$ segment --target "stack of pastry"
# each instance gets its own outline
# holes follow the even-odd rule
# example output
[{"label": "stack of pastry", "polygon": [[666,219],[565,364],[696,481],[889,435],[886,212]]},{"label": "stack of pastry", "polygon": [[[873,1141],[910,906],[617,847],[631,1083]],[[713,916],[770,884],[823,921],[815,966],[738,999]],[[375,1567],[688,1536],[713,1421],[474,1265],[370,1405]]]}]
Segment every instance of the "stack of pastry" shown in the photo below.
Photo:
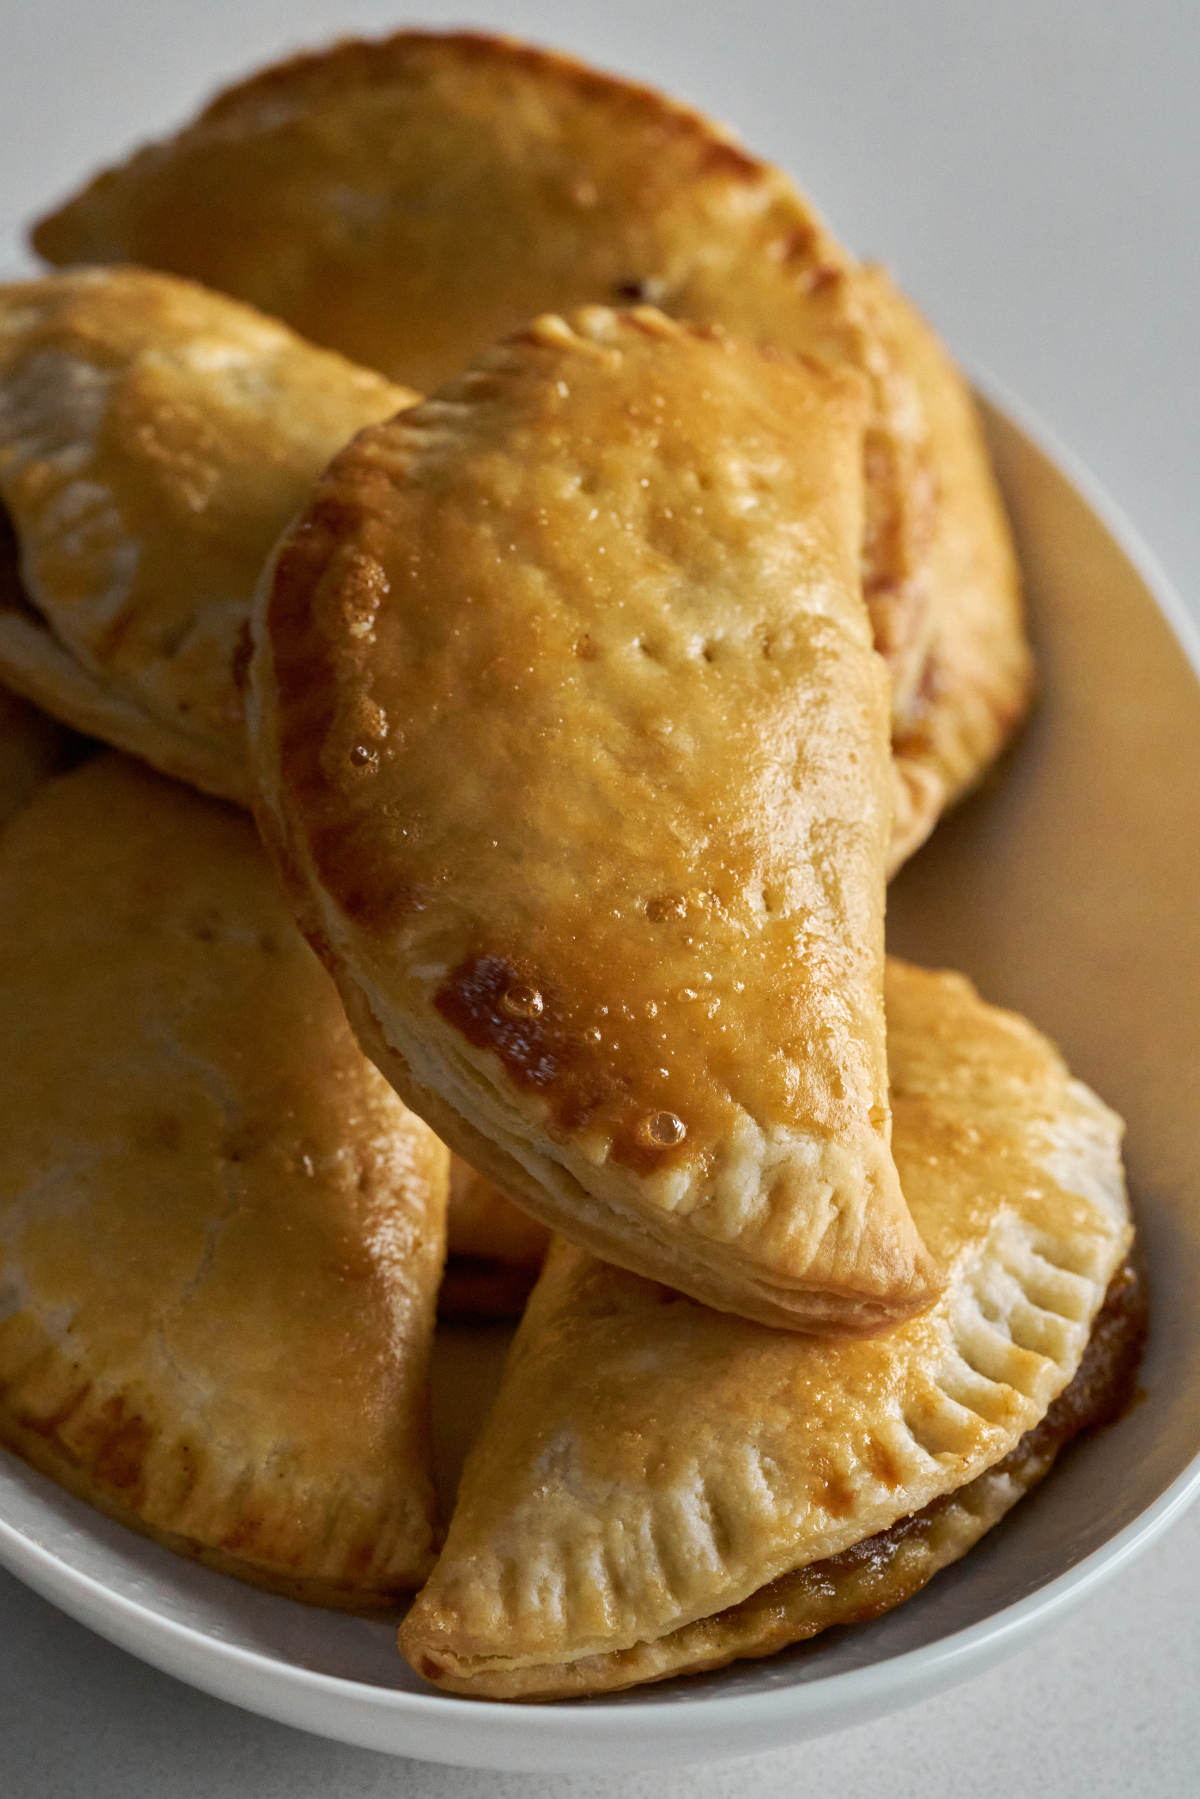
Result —
[{"label": "stack of pastry", "polygon": [[[420,1586],[400,1641],[417,1672],[460,1693],[529,1699],[587,1694],[764,1653],[897,1604],[960,1555],[1046,1472],[1063,1441],[1119,1408],[1137,1356],[1141,1315],[1115,1118],[1029,1024],[982,1002],[964,980],[884,959],[885,880],[995,758],[1025,706],[1030,678],[1013,554],[967,391],[940,344],[883,273],[849,257],[786,178],[687,108],[554,56],[492,38],[406,34],[284,64],[222,95],[188,128],[95,180],[33,233],[55,272],[0,290],[0,677],[59,720],[120,750],[90,753],[20,706],[0,717],[13,774],[1,844],[0,1439],[114,1515],[220,1568],[320,1603],[385,1607]],[[444,1534],[429,1475],[426,1386],[450,1206],[445,1308],[460,1314],[519,1306],[549,1248]]]}]

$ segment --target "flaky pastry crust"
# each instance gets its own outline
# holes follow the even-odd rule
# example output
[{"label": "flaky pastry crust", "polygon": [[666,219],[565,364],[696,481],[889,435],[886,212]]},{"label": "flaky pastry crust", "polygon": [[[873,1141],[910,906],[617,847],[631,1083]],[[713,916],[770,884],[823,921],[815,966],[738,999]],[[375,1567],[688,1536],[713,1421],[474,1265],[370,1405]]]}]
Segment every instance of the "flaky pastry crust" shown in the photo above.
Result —
[{"label": "flaky pastry crust", "polygon": [[322,467],[358,428],[391,414],[416,396],[305,341],[280,324],[191,283],[138,269],[96,269],[0,287],[0,634],[0,676],[75,728],[100,737],[209,792],[249,803],[246,756],[235,660],[261,565]]},{"label": "flaky pastry crust", "polygon": [[863,397],[853,380],[642,311],[586,310],[572,322],[547,317],[494,351],[434,400],[360,436],[333,464],[279,555],[257,616],[249,714],[265,831],[293,888],[304,926],[332,966],[359,1037],[399,1090],[454,1149],[544,1221],[613,1260],[668,1280],[708,1302],[793,1328],[871,1330],[928,1302],[930,1273],[891,1164],[882,1006],[883,862],[891,819],[887,689],[858,588]]},{"label": "flaky pastry crust", "polygon": [[130,1526],[231,1573],[326,1605],[386,1607],[425,1576],[436,1544],[427,1421],[427,1367],[443,1248],[448,1165],[444,1147],[404,1108],[357,1048],[329,979],[296,931],[247,817],[110,754],[43,786],[0,838],[0,1443]]},{"label": "flaky pastry crust", "polygon": [[960,1495],[919,1553],[917,1573],[958,1554],[1017,1497],[1001,1464],[1077,1373],[1108,1286],[1127,1256],[1131,1231],[1120,1160],[1120,1121],[1068,1071],[1051,1045],[1023,1020],[984,1004],[964,979],[891,963],[886,991],[897,1160],[906,1193],[946,1284],[934,1307],[885,1334],[859,1341],[806,1338],[732,1319],[556,1243],[516,1338],[493,1411],[469,1458],[443,1554],[402,1628],[401,1643],[414,1668],[452,1690],[484,1696],[537,1698],[618,1686],[777,1647],[821,1625],[822,1594],[771,1585],[848,1550],[948,1495]]},{"label": "flaky pastry crust", "polygon": [[864,271],[881,334],[887,338],[892,358],[916,383],[927,425],[930,464],[937,489],[937,507],[927,563],[930,626],[926,661],[914,695],[892,723],[898,794],[888,869],[894,870],[926,839],[942,812],[976,784],[1004,747],[1027,710],[1032,690],[1032,659],[1024,627],[1020,576],[1011,535],[969,386],[932,329],[883,269]]},{"label": "flaky pastry crust", "polygon": [[784,174],[746,151],[726,129],[659,93],[513,40],[473,33],[404,32],[379,42],[348,41],[262,71],[217,96],[191,125],[102,174],[34,230],[35,247],[53,262],[132,261],[191,275],[285,319],[305,335],[426,392],[457,374],[473,356],[535,315],[583,305],[648,302],[668,313],[860,370],[870,383],[863,572],[878,645],[892,671],[898,716],[914,692],[924,659],[929,617],[923,562],[933,521],[921,407],[910,378],[890,356],[854,263]]}]

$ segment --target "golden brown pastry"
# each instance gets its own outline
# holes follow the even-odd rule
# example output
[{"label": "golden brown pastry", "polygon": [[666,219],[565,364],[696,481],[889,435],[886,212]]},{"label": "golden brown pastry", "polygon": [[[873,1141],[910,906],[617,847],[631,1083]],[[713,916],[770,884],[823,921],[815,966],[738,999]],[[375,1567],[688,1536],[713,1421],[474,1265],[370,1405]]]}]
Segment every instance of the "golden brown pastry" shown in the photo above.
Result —
[{"label": "golden brown pastry", "polygon": [[136,269],[101,269],[0,287],[0,526],[7,508],[13,532],[0,531],[0,676],[58,717],[210,792],[243,801],[249,798],[235,656],[261,565],[322,467],[359,427],[391,414],[415,396],[310,344],[251,309],[182,281]]},{"label": "golden brown pastry", "polygon": [[935,333],[882,269],[863,271],[893,360],[915,380],[929,432],[928,444],[938,501],[927,565],[931,614],[928,653],[916,691],[892,724],[898,794],[889,869],[897,868],[924,840],[942,812],[976,783],[1002,749],[1028,707],[1033,667],[1023,622],[1019,572],[1010,533],[970,390]]},{"label": "golden brown pastry", "polygon": [[892,668],[898,717],[921,675],[930,619],[923,560],[933,519],[921,408],[909,377],[891,361],[854,264],[785,175],[747,152],[725,129],[663,95],[515,41],[475,34],[406,32],[379,42],[345,42],[265,70],[219,95],[190,126],[101,175],[34,230],[35,247],[53,262],[139,262],[195,277],[273,312],[310,337],[426,392],[457,374],[478,351],[543,311],[649,302],[666,312],[860,369],[871,385],[863,571],[878,644]]},{"label": "golden brown pastry", "polygon": [[1074,1391],[1075,1415],[1030,1438],[1075,1375],[1132,1235],[1119,1155],[1121,1122],[1067,1070],[1051,1045],[1020,1018],[983,1004],[964,979],[890,962],[886,994],[897,1163],[916,1218],[946,1283],[933,1308],[886,1333],[864,1340],[805,1339],[720,1314],[556,1243],[513,1346],[498,1400],[469,1459],[442,1557],[402,1628],[401,1645],[416,1670],[455,1692],[505,1698],[546,1698],[605,1690],[761,1653],[895,1602],[968,1547],[1046,1469],[1061,1436],[1104,1411],[1129,1364],[1130,1332],[1090,1396]]},{"label": "golden brown pastry", "polygon": [[538,1217],[591,1249],[718,1305],[791,1328],[873,1330],[929,1301],[929,1269],[892,1166],[882,1003],[883,868],[892,797],[887,685],[859,592],[863,397],[857,380],[643,310],[624,315],[593,307],[569,322],[549,316],[497,348],[431,401],[361,435],[331,466],[280,553],[257,620],[249,715],[265,831],[292,886],[304,927],[335,971],[357,1032],[395,1086],[455,1150]]},{"label": "golden brown pastry", "polygon": [[247,817],[108,754],[44,786],[0,838],[0,1443],[116,1518],[230,1573],[321,1603],[366,1608],[389,1604],[425,1576],[435,1542],[427,1431],[427,1365],[444,1240],[447,1153],[360,1054],[326,974],[298,935]]},{"label": "golden brown pastry", "polygon": [[439,1310],[448,1317],[518,1317],[534,1284],[550,1240],[549,1229],[515,1205],[495,1185],[456,1156],[451,1158],[447,1240],[448,1260],[439,1296]]}]

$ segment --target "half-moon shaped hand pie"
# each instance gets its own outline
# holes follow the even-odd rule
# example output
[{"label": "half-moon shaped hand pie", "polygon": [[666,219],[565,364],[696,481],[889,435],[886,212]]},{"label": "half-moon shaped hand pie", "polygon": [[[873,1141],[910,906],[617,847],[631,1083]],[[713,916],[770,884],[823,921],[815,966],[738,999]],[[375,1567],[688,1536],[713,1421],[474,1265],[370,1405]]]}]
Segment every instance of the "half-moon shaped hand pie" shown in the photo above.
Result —
[{"label": "half-moon shaped hand pie", "polygon": [[447,1153],[359,1052],[330,981],[296,931],[248,818],[113,755],[44,785],[0,838],[0,1442],[122,1521],[228,1572],[326,1605],[385,1606],[424,1577],[433,1556],[434,1522],[427,1436],[427,1368],[444,1240]]},{"label": "half-moon shaped hand pie", "polygon": [[873,1330],[930,1299],[929,1269],[892,1166],[882,1005],[883,868],[892,796],[887,683],[859,591],[863,398],[858,381],[644,311],[596,310],[535,322],[430,402],[361,435],[332,465],[280,552],[257,624],[249,715],[266,832],[292,884],[305,928],[335,971],[359,1036],[401,1093],[458,1152],[544,1221],[609,1259],[766,1322],[804,1329]]},{"label": "half-moon shaped hand pie", "polygon": [[858,368],[871,384],[863,570],[878,645],[892,668],[898,714],[914,691],[923,664],[929,615],[922,564],[933,507],[920,407],[910,379],[890,361],[853,263],[784,174],[745,151],[722,127],[658,93],[514,41],[480,35],[410,32],[377,42],[350,42],[270,68],[218,96],[190,126],[102,175],[34,230],[36,248],[53,262],[137,262],[190,275],[275,313],[312,338],[426,392],[455,376],[482,349],[544,311],[649,302],[670,314]]},{"label": "half-moon shaped hand pie", "polygon": [[[557,1243],[515,1340],[500,1393],[468,1463],[442,1557],[401,1630],[402,1649],[419,1672],[455,1691],[489,1697],[545,1698],[603,1690],[757,1654],[896,1602],[968,1547],[1047,1466],[1059,1438],[1103,1411],[1106,1393],[1080,1397],[1078,1412],[1029,1439],[1075,1374],[1131,1235],[1119,1155],[1120,1121],[1068,1072],[1051,1046],[1022,1020],[983,1004],[964,980],[891,963],[886,991],[897,1163],[917,1221],[946,1281],[933,1308],[881,1335],[856,1341],[796,1337],[719,1314]],[[1127,1330],[1102,1384],[1119,1387],[1137,1338]]]},{"label": "half-moon shaped hand pie", "polygon": [[[240,700],[233,675],[236,650],[262,564],[321,468],[358,428],[410,404],[414,395],[309,343],[251,309],[186,282],[136,269],[98,269],[0,287],[0,562],[0,676],[60,718],[210,792],[245,802],[249,797]],[[14,536],[2,528],[6,507]]]}]

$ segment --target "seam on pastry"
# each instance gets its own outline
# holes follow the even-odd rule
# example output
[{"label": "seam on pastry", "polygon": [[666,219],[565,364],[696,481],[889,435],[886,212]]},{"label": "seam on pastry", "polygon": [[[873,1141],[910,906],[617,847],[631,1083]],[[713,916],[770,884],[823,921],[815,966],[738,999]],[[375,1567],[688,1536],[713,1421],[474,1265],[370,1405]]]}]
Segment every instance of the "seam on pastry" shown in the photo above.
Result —
[{"label": "seam on pastry", "polygon": [[247,777],[242,765],[222,755],[216,743],[180,727],[167,734],[158,729],[162,721],[111,686],[92,679],[85,666],[64,647],[40,612],[38,627],[22,616],[0,611],[0,668],[8,685],[78,730],[110,740],[169,774],[217,796],[245,804]]},{"label": "seam on pastry", "polygon": [[[901,1394],[896,1424],[902,1423],[908,1439],[907,1463],[936,1462],[940,1490],[952,1490],[979,1475],[1009,1438],[1017,1438],[1036,1421],[1073,1373],[1104,1293],[1095,1289],[1088,1318],[1058,1339],[1056,1355],[1039,1358],[1020,1351],[1024,1380],[1019,1388],[982,1376],[959,1359],[953,1319],[947,1312],[939,1321],[940,1350],[931,1369],[915,1368],[906,1398]],[[659,1594],[656,1610],[661,1617],[675,1606],[671,1630],[704,1617],[709,1598],[701,1598],[692,1617],[682,1596],[678,1571],[681,1566],[691,1574],[700,1566],[727,1565],[710,1523],[715,1516],[747,1517],[754,1514],[744,1466],[732,1485],[698,1482],[691,1496],[673,1487],[666,1511],[636,1503],[631,1515],[644,1517],[655,1541],[663,1530],[670,1560],[660,1552],[666,1591]],[[830,1528],[813,1560],[838,1552],[867,1531],[885,1526],[895,1514],[895,1496],[871,1478],[865,1461],[854,1458],[830,1467],[826,1479],[861,1498],[873,1488],[883,1508],[880,1520],[856,1510],[854,1524],[839,1527],[834,1506]],[[785,1545],[771,1558],[759,1561],[742,1590],[736,1580],[726,1589],[722,1604],[735,1604],[795,1566]],[[477,1564],[472,1577],[500,1595],[521,1587],[501,1554],[498,1565]],[[583,1660],[601,1645],[608,1651],[633,1646],[590,1634],[568,1660]],[[614,1574],[612,1542],[606,1550],[601,1595],[620,1584]],[[1108,1238],[1109,1260],[1124,1254],[1126,1231]],[[562,1620],[571,1635],[585,1630],[587,1598],[583,1615]],[[537,1658],[503,1657],[496,1662],[503,1666],[536,1665]],[[553,1534],[543,1544],[552,1565],[555,1557]],[[820,1500],[810,1493],[809,1506],[820,1510]],[[906,1469],[901,1490],[912,1488]],[[782,1532],[786,1508],[775,1524]]]},{"label": "seam on pastry", "polygon": [[[630,1234],[670,1254],[675,1242],[667,1231],[654,1231],[655,1215],[626,1210],[611,1198],[600,1199],[581,1183],[556,1146],[548,1143],[543,1160],[530,1162],[537,1155],[510,1131],[506,1114],[482,1103],[478,1089],[471,1088],[472,1110],[490,1121],[487,1137],[527,1176],[520,1189],[529,1208],[555,1228],[562,1220],[578,1242],[588,1241],[597,1254],[613,1259],[618,1249],[605,1232],[589,1225],[589,1216],[617,1215]],[[700,1288],[695,1276],[708,1270],[727,1276],[732,1264],[746,1271],[744,1293],[770,1308],[764,1315],[775,1322],[795,1322],[805,1315],[798,1303],[811,1295],[813,1315],[819,1319],[836,1317],[843,1297],[853,1299],[857,1328],[872,1330],[895,1311],[875,1307],[855,1289],[841,1287],[818,1276],[789,1282],[764,1280],[762,1266],[739,1254],[729,1240],[713,1240],[699,1234],[692,1240],[693,1287]],[[424,1040],[413,1037],[392,1013],[392,1028],[384,1029],[376,1009],[377,1001],[341,970],[342,995],[352,1007],[356,996],[370,1013],[380,1042],[403,1063],[427,1103],[431,1097],[467,1125],[467,1114],[455,1105],[456,1086],[448,1095],[446,1081],[431,1081],[421,1072],[430,1065],[442,1072],[443,1063],[420,1053],[425,1047]],[[337,915],[326,905],[321,914],[327,940],[338,944]],[[715,1287],[707,1294],[708,1302],[724,1310],[728,1301]],[[547,1179],[547,1163],[556,1176],[559,1192]],[[792,1302],[781,1310],[776,1294]],[[566,1205],[560,1200],[563,1186],[570,1195]],[[407,1052],[410,1045],[418,1052],[411,1061]],[[661,1255],[654,1253],[655,1266],[662,1267]],[[545,1204],[549,1192],[554,1206]]]}]

